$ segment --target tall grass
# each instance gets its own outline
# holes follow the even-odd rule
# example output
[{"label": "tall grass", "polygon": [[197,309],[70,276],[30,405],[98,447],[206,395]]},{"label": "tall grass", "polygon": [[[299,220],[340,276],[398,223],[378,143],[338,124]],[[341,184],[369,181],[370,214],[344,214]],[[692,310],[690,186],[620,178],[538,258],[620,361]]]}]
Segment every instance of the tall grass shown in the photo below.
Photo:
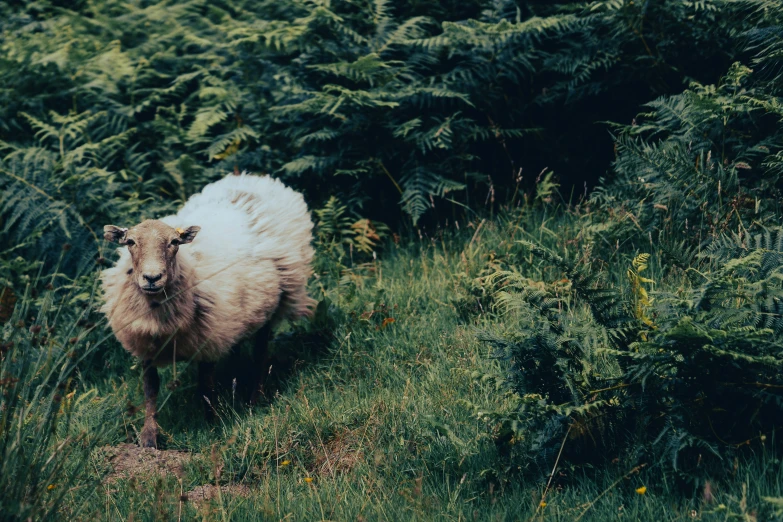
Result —
[{"label": "tall grass", "polygon": [[[53,285],[59,274],[54,275],[31,282],[2,331],[0,364],[0,510],[3,519],[35,520],[56,519],[66,514],[76,517],[86,508],[101,477],[92,468],[90,457],[94,448],[115,433],[122,417],[117,405],[122,392],[104,397],[83,378],[84,363],[105,347],[105,343],[92,341],[94,326],[84,329],[84,321],[95,304],[95,295],[89,295],[77,313],[64,304],[71,302],[77,285]],[[36,287],[46,288],[41,295],[36,295]]]}]

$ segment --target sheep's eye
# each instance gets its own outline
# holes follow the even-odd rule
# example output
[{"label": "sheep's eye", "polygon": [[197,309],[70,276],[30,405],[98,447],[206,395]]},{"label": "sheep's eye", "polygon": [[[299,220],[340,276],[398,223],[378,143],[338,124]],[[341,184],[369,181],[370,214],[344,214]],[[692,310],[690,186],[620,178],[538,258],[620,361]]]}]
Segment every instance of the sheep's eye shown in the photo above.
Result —
[{"label": "sheep's eye", "polygon": [[175,239],[177,238],[173,239],[172,238],[170,245],[172,246],[176,246],[181,244],[179,239]]},{"label": "sheep's eye", "polygon": [[128,246],[132,246],[135,245],[135,241],[134,241],[131,239],[127,239],[125,244]]}]

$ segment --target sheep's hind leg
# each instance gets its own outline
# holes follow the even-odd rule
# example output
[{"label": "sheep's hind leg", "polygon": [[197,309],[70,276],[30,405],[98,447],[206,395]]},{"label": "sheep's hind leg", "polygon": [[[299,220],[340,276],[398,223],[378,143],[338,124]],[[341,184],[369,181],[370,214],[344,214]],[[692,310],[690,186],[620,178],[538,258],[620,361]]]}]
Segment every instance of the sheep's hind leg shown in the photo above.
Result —
[{"label": "sheep's hind leg", "polygon": [[261,395],[263,395],[263,384],[264,374],[270,370],[268,354],[268,347],[271,336],[271,325],[268,323],[258,331],[255,337],[254,351],[253,355],[254,359],[253,363],[252,389],[250,401],[251,406],[256,405]]},{"label": "sheep's hind leg", "polygon": [[199,398],[204,400],[205,417],[208,422],[213,422],[215,415],[216,398],[215,389],[214,374],[215,366],[215,362],[200,362],[198,366],[198,394]]},{"label": "sheep's hind leg", "polygon": [[159,430],[157,420],[157,400],[160,384],[157,368],[153,365],[151,360],[144,360],[142,364],[143,370],[143,386],[145,398],[145,419],[144,426],[141,433],[141,447],[157,448],[157,439]]}]

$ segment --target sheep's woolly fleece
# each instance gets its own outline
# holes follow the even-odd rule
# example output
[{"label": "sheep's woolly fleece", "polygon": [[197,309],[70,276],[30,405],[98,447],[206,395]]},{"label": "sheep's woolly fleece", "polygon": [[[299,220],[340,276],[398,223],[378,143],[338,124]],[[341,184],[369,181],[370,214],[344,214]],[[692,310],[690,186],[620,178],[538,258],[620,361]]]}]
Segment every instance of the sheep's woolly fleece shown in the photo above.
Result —
[{"label": "sheep's woolly fleece", "polygon": [[285,317],[293,318],[309,314],[314,303],[307,293],[306,286],[314,253],[311,245],[313,224],[303,197],[276,179],[243,174],[231,175],[205,187],[202,192],[191,197],[178,213],[161,219],[166,225],[183,229],[196,224],[202,228],[192,244],[181,246],[176,259],[176,269],[166,287],[166,299],[155,302],[141,292],[129,274],[132,264],[128,247],[118,248],[120,258],[114,267],[104,270],[101,275],[105,298],[103,310],[113,331],[124,347],[139,358],[152,359],[159,365],[170,363],[175,358],[199,360],[214,361],[225,355],[236,342],[267,323]]}]

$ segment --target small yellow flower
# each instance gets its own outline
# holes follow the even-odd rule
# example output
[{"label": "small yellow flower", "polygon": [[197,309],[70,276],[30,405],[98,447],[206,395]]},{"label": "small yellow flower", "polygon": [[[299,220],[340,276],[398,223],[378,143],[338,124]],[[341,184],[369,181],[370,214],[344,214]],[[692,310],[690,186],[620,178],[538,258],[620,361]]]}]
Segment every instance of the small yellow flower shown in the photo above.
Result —
[{"label": "small yellow flower", "polygon": [[645,494],[647,490],[646,486],[641,486],[635,490],[637,494],[642,495],[644,495]]},{"label": "small yellow flower", "polygon": [[540,508],[545,508],[547,506],[547,502],[543,501],[541,501],[540,504]]},{"label": "small yellow flower", "polygon": [[282,460],[281,466],[283,466],[283,467],[287,466],[291,463],[290,460],[284,460],[283,462]]},{"label": "small yellow flower", "polygon": [[304,480],[306,483],[311,483],[313,482],[313,478],[311,477],[305,477]]},{"label": "small yellow flower", "polygon": [[56,488],[56,486],[55,484],[51,484],[47,486],[47,490],[51,491],[52,490]]}]

